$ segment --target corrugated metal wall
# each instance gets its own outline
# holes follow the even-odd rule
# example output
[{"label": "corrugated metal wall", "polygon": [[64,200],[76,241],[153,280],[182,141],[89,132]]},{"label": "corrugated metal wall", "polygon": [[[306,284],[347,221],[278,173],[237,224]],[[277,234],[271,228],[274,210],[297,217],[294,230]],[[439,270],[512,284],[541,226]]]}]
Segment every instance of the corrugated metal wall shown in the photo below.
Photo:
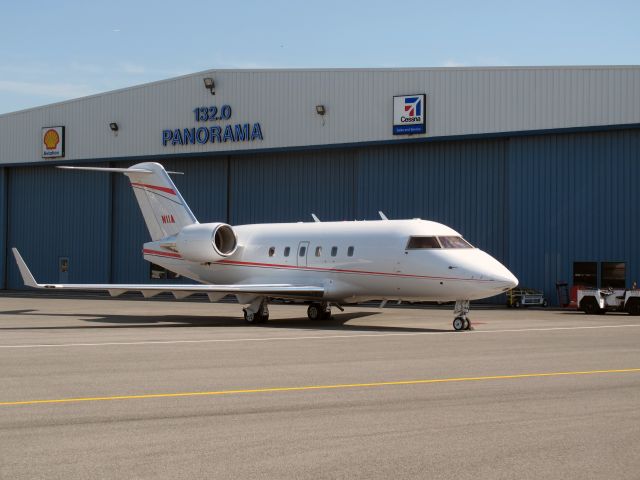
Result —
[{"label": "corrugated metal wall", "polygon": [[291,154],[246,156],[231,158],[230,224],[277,222],[312,221],[311,213],[315,213],[322,221],[354,219],[355,209],[355,150],[334,150]]},{"label": "corrugated metal wall", "polygon": [[[460,68],[271,70],[218,70],[205,72],[0,116],[0,163],[42,162],[39,138],[41,128],[58,124],[66,127],[66,161],[155,155],[199,153],[351,143],[545,129],[640,123],[640,66],[587,67],[494,67]],[[206,126],[243,124],[261,122],[264,140],[163,146],[162,130]],[[427,94],[426,133],[408,137],[392,135],[393,95]],[[196,122],[193,108],[214,105],[219,108],[225,104],[232,106],[232,118],[210,122]],[[213,97],[203,84],[204,77],[214,77],[217,94]],[[326,116],[316,115],[315,105],[326,106]],[[118,122],[119,130],[117,136],[109,129],[109,122]]]},{"label": "corrugated metal wall", "polygon": [[[7,247],[18,247],[37,279],[46,282],[59,282],[58,262],[60,257],[69,257],[68,282],[104,282],[109,280],[110,253],[111,193],[108,175],[91,172],[68,172],[49,167],[22,167],[9,170],[8,187],[8,204]],[[9,289],[24,288],[14,260],[8,261],[7,284]]]},{"label": "corrugated metal wall", "polygon": [[548,297],[555,300],[555,282],[560,279],[572,283],[573,261],[626,261],[627,286],[640,278],[640,217],[637,211],[638,199],[638,180],[640,176],[640,130],[511,138],[509,142],[509,173],[508,203],[510,210],[508,229],[510,249],[506,262],[523,284],[543,289]]},{"label": "corrugated metal wall", "polygon": [[0,289],[6,288],[6,266],[9,259],[7,255],[9,254],[7,247],[6,249],[7,230],[7,226],[6,222],[7,218],[7,175],[8,169],[4,168],[0,168]]},{"label": "corrugated metal wall", "polygon": [[506,244],[505,229],[507,214],[505,175],[507,140],[485,140],[479,141],[437,143],[396,147],[370,148],[360,150],[358,155],[357,200],[356,214],[358,218],[379,218],[377,213],[380,209],[390,218],[421,218],[437,221],[448,225],[462,233],[472,243],[500,259],[506,257]]},{"label": "corrugated metal wall", "polygon": [[[391,218],[424,217],[450,225],[476,245],[505,263],[526,286],[543,289],[553,302],[556,280],[572,281],[573,261],[624,261],[627,265],[627,284],[640,279],[639,223],[635,208],[640,167],[640,129],[605,132],[558,134],[466,141],[269,154],[164,161],[166,168],[186,172],[173,179],[200,222],[223,221],[233,224],[299,221],[310,221],[313,212],[323,220],[376,219],[380,209]],[[69,256],[71,261],[70,281],[149,282],[149,265],[141,259],[141,245],[150,238],[125,176],[82,172],[65,172],[46,167],[0,169],[0,187],[8,191],[8,247],[18,245],[37,276],[46,281],[58,281],[58,257]],[[22,288],[13,259],[9,257],[7,288]]]}]

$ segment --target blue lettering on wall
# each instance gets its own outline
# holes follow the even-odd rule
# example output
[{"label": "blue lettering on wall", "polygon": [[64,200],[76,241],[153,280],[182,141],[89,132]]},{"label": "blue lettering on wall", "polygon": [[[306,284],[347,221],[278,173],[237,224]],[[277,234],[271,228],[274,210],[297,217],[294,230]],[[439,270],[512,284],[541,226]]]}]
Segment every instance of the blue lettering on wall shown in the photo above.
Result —
[{"label": "blue lettering on wall", "polygon": [[187,129],[186,127],[184,130],[184,137],[183,135],[184,144],[188,144],[189,143],[194,144],[195,142],[195,128]]},{"label": "blue lettering on wall", "polygon": [[236,141],[245,141],[249,139],[249,131],[250,125],[247,123],[243,125],[235,125],[235,137]]},{"label": "blue lettering on wall", "polygon": [[171,141],[172,145],[180,144],[181,146],[183,143],[180,129],[175,129],[173,133],[173,137]]},{"label": "blue lettering on wall", "polygon": [[263,140],[263,136],[260,125],[259,123],[254,123],[253,128],[251,136],[251,141],[255,140],[256,139]]},{"label": "blue lettering on wall", "polygon": [[196,134],[196,139],[199,144],[205,144],[208,142],[209,138],[209,129],[205,127],[201,127],[197,129]]},{"label": "blue lettering on wall", "polygon": [[231,125],[226,125],[223,137],[223,142],[231,141],[234,142],[235,140],[233,133],[233,129]]},{"label": "blue lettering on wall", "polygon": [[221,127],[217,126],[215,126],[210,128],[210,139],[211,143],[215,143],[216,141],[219,143],[223,142],[222,141],[221,136]]},{"label": "blue lettering on wall", "polygon": [[[222,125],[194,127],[188,127],[162,130],[162,144],[165,148],[168,144],[174,145],[193,145],[198,144],[203,145],[209,143],[245,142],[262,141],[263,135],[261,125],[258,121],[254,123],[243,123]],[[232,115],[231,105],[222,105],[222,107],[212,106],[207,106],[198,107],[193,110],[193,119],[197,122],[225,121],[230,119]]]}]

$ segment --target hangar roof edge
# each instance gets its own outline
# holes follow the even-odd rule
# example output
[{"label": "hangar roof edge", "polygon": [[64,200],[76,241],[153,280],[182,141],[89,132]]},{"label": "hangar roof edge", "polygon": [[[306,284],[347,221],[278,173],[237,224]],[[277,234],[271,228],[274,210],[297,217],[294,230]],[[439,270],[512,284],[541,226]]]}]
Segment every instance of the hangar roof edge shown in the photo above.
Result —
[{"label": "hangar roof edge", "polygon": [[560,66],[475,66],[435,67],[372,67],[350,68],[278,68],[250,69],[214,68],[178,76],[130,86],[75,98],[10,112],[0,113],[0,119],[5,117],[57,106],[74,103],[101,97],[163,84],[207,74],[220,73],[280,73],[347,72],[408,72],[431,71],[496,71],[503,70],[507,71],[524,70],[528,71],[533,70],[545,71],[552,70],[626,70],[635,69],[640,70],[640,65],[562,65]]}]

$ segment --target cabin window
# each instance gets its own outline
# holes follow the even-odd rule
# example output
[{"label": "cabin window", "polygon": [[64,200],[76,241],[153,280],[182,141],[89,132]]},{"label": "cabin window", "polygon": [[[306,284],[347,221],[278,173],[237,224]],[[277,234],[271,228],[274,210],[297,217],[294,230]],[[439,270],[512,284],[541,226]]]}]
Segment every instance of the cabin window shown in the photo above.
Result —
[{"label": "cabin window", "polygon": [[332,257],[336,257],[337,256],[338,248],[337,246],[333,246],[331,250],[331,255]]},{"label": "cabin window", "polygon": [[322,253],[322,248],[321,246],[317,246],[315,250],[315,255],[316,257],[320,257]]},{"label": "cabin window", "polygon": [[299,250],[299,255],[300,257],[304,257],[306,254],[306,246],[301,246]]},{"label": "cabin window", "polygon": [[269,257],[273,257],[275,254],[275,247],[270,247],[268,251],[268,253]]},{"label": "cabin window", "polygon": [[290,255],[290,247],[288,246],[284,248],[284,256],[287,257]]},{"label": "cabin window", "polygon": [[416,236],[412,236],[409,240],[406,249],[424,249],[441,248],[439,243],[436,237]]},{"label": "cabin window", "polygon": [[353,246],[349,246],[348,249],[347,254],[350,258],[351,257],[354,255],[354,248]]},{"label": "cabin window", "polygon": [[442,236],[438,238],[443,248],[458,248],[456,249],[465,248],[474,248],[460,236]]}]

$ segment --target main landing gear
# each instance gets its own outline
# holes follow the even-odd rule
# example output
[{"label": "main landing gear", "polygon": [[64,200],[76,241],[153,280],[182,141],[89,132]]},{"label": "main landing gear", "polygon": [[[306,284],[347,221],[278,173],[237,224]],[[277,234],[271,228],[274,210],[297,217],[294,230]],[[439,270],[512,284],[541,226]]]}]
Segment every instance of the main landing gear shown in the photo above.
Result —
[{"label": "main landing gear", "polygon": [[327,320],[331,319],[331,307],[326,303],[313,303],[308,306],[307,313],[309,319],[314,321],[319,320]]},{"label": "main landing gear", "polygon": [[268,321],[269,317],[268,303],[266,299],[258,299],[253,302],[247,307],[243,309],[244,314],[244,318],[247,323],[253,324],[260,323],[264,323]]},{"label": "main landing gear", "polygon": [[467,316],[470,309],[470,304],[469,300],[458,300],[455,305],[454,312],[455,317],[453,321],[453,327],[455,331],[469,330],[471,329],[471,325],[470,321]]}]

